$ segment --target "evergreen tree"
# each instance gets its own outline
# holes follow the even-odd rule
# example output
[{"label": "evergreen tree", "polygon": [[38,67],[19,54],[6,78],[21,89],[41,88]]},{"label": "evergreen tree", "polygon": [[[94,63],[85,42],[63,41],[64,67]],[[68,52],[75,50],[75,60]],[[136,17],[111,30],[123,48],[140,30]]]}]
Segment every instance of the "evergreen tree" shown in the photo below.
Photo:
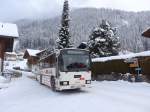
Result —
[{"label": "evergreen tree", "polygon": [[65,0],[64,3],[63,11],[61,23],[61,28],[59,32],[59,36],[57,40],[56,39],[58,49],[68,48],[71,47],[70,39],[69,26],[69,7],[68,0]]},{"label": "evergreen tree", "polygon": [[89,35],[88,47],[91,54],[97,57],[101,57],[110,56],[118,55],[118,54],[120,47],[119,37],[118,37],[116,32],[116,28],[112,28],[110,24],[105,20],[102,20],[102,22],[99,27],[95,28],[90,36]]}]

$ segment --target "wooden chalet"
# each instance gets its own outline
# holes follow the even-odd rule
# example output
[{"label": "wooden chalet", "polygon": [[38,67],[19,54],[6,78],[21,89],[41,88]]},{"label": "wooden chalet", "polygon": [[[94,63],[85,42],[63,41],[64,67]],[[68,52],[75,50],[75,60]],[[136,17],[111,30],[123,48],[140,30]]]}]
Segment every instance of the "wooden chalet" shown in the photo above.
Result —
[{"label": "wooden chalet", "polygon": [[23,57],[25,59],[27,59],[27,63],[30,70],[33,71],[34,71],[35,68],[36,70],[35,66],[36,68],[36,64],[37,64],[39,59],[37,55],[36,54],[40,52],[40,50],[26,49],[26,50]]},{"label": "wooden chalet", "polygon": [[[146,56],[148,57],[141,57],[140,59],[140,63],[143,69],[142,68],[142,72],[145,74],[148,74],[147,78],[148,77],[150,80],[150,68],[149,70],[150,64],[150,56]],[[143,36],[147,38],[150,38],[150,28],[147,29],[147,30],[142,33],[142,37]]]},{"label": "wooden chalet", "polygon": [[13,44],[16,44],[18,41],[19,33],[18,35],[18,30],[16,24],[4,23],[0,23],[0,71],[2,74],[3,70],[3,64],[4,56],[5,52],[11,52],[15,49],[15,45]]},{"label": "wooden chalet", "polygon": [[147,30],[142,33],[142,36],[149,38],[150,38],[150,28],[147,29]]}]

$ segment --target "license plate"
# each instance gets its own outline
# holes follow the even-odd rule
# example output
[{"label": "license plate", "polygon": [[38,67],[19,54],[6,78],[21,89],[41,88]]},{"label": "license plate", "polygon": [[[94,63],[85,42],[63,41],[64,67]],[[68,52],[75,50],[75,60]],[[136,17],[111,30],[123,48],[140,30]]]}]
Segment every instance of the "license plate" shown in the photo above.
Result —
[{"label": "license plate", "polygon": [[74,82],[78,84],[81,82],[79,81]]},{"label": "license plate", "polygon": [[80,78],[82,76],[80,75],[74,75],[74,78]]},{"label": "license plate", "polygon": [[71,89],[74,89],[75,87],[76,86],[71,86]]}]

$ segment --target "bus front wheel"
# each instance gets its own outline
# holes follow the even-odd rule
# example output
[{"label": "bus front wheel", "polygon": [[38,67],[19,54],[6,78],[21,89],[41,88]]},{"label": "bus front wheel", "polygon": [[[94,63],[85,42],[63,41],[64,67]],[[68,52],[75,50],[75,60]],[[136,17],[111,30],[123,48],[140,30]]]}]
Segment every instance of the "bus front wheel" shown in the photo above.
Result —
[{"label": "bus front wheel", "polygon": [[54,76],[51,77],[51,81],[50,84],[51,82],[51,87],[53,91],[56,91],[55,80]]}]

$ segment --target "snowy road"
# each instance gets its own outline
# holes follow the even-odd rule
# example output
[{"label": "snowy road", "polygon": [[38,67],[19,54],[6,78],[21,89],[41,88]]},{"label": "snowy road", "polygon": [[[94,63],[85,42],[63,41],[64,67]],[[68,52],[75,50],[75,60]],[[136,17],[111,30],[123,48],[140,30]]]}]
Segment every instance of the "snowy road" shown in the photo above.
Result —
[{"label": "snowy road", "polygon": [[10,84],[9,88],[0,89],[0,112],[150,112],[150,84],[144,83],[130,83],[121,81],[113,82],[103,81],[105,82],[93,82],[92,87],[81,91],[76,91],[56,92],[52,92],[48,87],[41,85],[37,82],[34,80],[27,77],[26,77],[25,73],[22,78],[20,78],[14,81]]}]

